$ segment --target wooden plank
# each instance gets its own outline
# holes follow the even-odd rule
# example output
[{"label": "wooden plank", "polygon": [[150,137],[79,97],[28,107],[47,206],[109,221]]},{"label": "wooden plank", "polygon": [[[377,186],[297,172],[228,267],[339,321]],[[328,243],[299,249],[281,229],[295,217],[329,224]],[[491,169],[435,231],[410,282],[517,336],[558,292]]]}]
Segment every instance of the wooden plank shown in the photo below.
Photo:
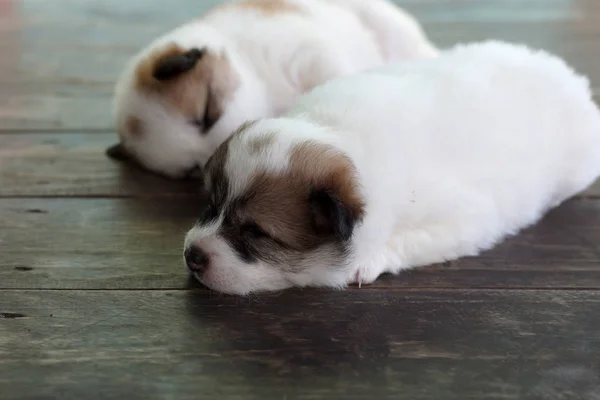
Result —
[{"label": "wooden plank", "polygon": [[[77,133],[67,134],[58,134],[54,133],[32,134],[0,134],[0,197],[15,196],[89,196],[130,197],[149,196],[160,197],[180,195],[197,195],[201,190],[201,182],[193,181],[172,181],[142,170],[134,165],[126,165],[107,158],[104,153],[105,149],[116,140],[112,133],[84,134]],[[600,180],[586,192],[582,196],[600,196]]]},{"label": "wooden plank", "polygon": [[[182,267],[181,250],[184,235],[194,222],[202,207],[202,200],[193,198],[168,198],[164,199],[0,199],[0,288],[61,289],[115,289],[188,288],[187,275]],[[459,260],[447,266],[435,266],[413,270],[397,276],[383,276],[373,286],[381,288],[423,287],[446,288],[544,288],[555,287],[578,288],[600,288],[600,200],[582,200],[570,201],[552,212],[538,224],[478,257]]]},{"label": "wooden plank", "polygon": [[[1,29],[0,50],[4,56],[0,61],[0,130],[77,130],[88,129],[105,130],[113,128],[110,101],[116,77],[130,56],[157,36],[201,14],[210,7],[221,2],[217,0],[175,0],[166,7],[162,4],[139,0],[126,3],[118,0],[98,1],[55,0],[43,6],[39,0],[20,0],[20,7],[0,20]],[[583,73],[589,75],[595,88],[600,86],[600,59],[597,55],[597,42],[600,35],[600,3],[593,0],[566,1],[562,0],[486,0],[436,1],[407,0],[398,2],[416,15],[434,41],[444,48],[459,42],[489,39],[498,39],[521,42],[553,51],[564,57]]]},{"label": "wooden plank", "polygon": [[600,390],[600,319],[591,317],[600,313],[600,293],[596,291],[380,291],[357,289],[344,292],[318,291],[307,297],[305,290],[244,299],[185,291],[5,291],[0,298],[0,312],[7,316],[0,320],[0,381],[3,399],[62,398],[191,399],[206,398],[259,400],[268,399],[442,399],[446,400],[483,399],[595,399]]},{"label": "wooden plank", "polygon": [[105,154],[105,149],[116,141],[116,135],[108,133],[94,135],[86,134],[48,134],[8,134],[0,135],[0,197],[5,196],[110,196],[114,197],[133,196],[169,196],[187,194],[197,194],[201,189],[201,183],[194,181],[173,181],[145,171],[132,165],[125,165],[110,159]]},{"label": "wooden plank", "polygon": [[600,180],[598,180],[589,188],[582,194],[583,196],[592,197],[599,197],[600,195]]},{"label": "wooden plank", "polygon": [[463,23],[482,22],[506,23],[525,22],[532,23],[566,21],[570,21],[595,18],[600,16],[600,8],[595,0],[488,0],[484,1],[474,0],[391,0],[395,3],[404,7],[425,23],[434,22],[459,22]]},{"label": "wooden plank", "polygon": [[193,225],[202,205],[201,201],[193,198],[186,199],[124,200],[53,199],[0,199],[0,272],[0,288],[26,287],[39,288],[118,288],[185,287],[187,277],[182,265],[180,252],[185,232]]}]

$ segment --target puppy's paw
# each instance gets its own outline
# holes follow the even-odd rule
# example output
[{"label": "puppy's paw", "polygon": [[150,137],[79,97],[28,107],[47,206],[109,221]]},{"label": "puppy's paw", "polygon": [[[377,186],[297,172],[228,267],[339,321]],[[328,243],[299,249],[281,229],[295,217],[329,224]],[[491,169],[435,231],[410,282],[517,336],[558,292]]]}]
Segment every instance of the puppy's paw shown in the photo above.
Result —
[{"label": "puppy's paw", "polygon": [[354,273],[352,278],[350,282],[351,285],[357,285],[360,289],[364,285],[368,285],[374,282],[378,278],[382,271],[371,266],[359,266]]}]

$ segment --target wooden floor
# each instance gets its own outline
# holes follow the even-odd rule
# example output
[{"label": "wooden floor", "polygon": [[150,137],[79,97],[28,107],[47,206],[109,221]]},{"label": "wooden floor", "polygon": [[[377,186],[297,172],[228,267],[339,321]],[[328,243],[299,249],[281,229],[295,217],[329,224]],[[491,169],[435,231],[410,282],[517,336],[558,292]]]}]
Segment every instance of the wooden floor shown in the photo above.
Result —
[{"label": "wooden floor", "polygon": [[[215,1],[173,0],[169,3],[144,0],[0,0],[0,399],[334,399],[487,399],[600,400],[600,186],[554,210],[539,224],[479,257],[417,270],[395,277],[384,277],[371,286],[344,291],[302,290],[245,298],[218,295],[189,283],[180,261],[182,238],[202,207],[193,184],[168,182],[134,169],[125,169],[104,156],[103,150],[115,140],[109,105],[114,78],[128,56],[157,34],[201,13]],[[442,47],[462,41],[496,38],[521,42],[555,51],[589,76],[597,93],[600,88],[600,0],[408,0],[400,2],[421,19],[431,37]]]}]

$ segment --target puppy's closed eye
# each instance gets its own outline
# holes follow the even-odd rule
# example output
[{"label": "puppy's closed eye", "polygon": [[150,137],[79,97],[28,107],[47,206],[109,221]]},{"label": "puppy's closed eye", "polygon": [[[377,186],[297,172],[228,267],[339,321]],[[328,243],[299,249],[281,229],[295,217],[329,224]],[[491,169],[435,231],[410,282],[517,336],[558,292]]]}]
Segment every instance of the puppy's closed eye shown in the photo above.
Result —
[{"label": "puppy's closed eye", "polygon": [[208,117],[207,118],[206,114],[204,118],[199,118],[191,120],[190,123],[192,125],[196,128],[201,135],[206,135],[212,126],[216,123],[216,119],[212,119]]},{"label": "puppy's closed eye", "polygon": [[190,121],[190,124],[194,126],[198,129],[201,134],[205,134],[206,132],[204,128],[204,123],[203,119],[197,118],[199,119],[194,119]]},{"label": "puppy's closed eye", "polygon": [[251,237],[255,239],[264,238],[270,238],[270,234],[269,236],[259,225],[254,222],[247,222],[241,226],[241,230],[243,234]]}]

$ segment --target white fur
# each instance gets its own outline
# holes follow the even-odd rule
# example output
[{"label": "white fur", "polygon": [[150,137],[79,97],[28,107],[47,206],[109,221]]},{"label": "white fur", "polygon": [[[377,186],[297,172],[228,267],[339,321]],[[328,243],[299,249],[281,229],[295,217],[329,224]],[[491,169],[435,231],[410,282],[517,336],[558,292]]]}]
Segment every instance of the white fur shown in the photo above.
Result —
[{"label": "white fur", "polygon": [[[332,266],[324,264],[325,257],[315,257],[301,276],[259,266],[260,279],[252,279],[255,267],[243,263],[229,249],[219,248],[228,265],[217,262],[211,265],[212,276],[222,276],[216,285],[208,279],[208,285],[224,292],[245,293],[260,290],[278,290],[285,286],[326,286],[339,287],[352,283],[370,284],[381,274],[479,254],[505,238],[538,221],[548,210],[588,187],[600,174],[600,114],[592,99],[587,79],[578,75],[561,60],[547,53],[500,42],[486,42],[458,46],[441,54],[437,59],[399,64],[332,81],[303,96],[285,118],[263,120],[249,128],[243,137],[247,139],[269,132],[277,132],[277,141],[269,151],[277,155],[264,158],[262,164],[268,165],[288,154],[289,145],[279,143],[314,141],[332,144],[355,162],[366,203],[366,218],[355,228],[351,241],[353,256],[349,264]],[[258,161],[249,161],[237,148],[235,158],[228,158],[227,170],[257,169]],[[187,243],[207,239],[194,228],[188,233]],[[251,173],[228,178],[247,180]],[[251,276],[248,280],[239,279],[243,273]],[[230,149],[241,145],[232,142]],[[222,282],[237,282],[229,286]]]},{"label": "white fur", "polygon": [[[184,25],[155,40],[131,60],[118,80],[115,92],[115,112],[118,126],[123,126],[127,116],[135,116],[143,122],[144,134],[137,136],[124,133],[123,145],[140,163],[149,169],[172,178],[180,177],[195,165],[204,165],[217,146],[246,120],[282,115],[299,95],[332,78],[356,73],[388,62],[435,56],[437,51],[427,38],[414,18],[385,0],[285,0],[303,9],[301,13],[265,14],[247,7],[226,7],[214,10],[202,19]],[[206,135],[200,135],[197,129],[162,100],[140,92],[133,86],[135,65],[152,51],[174,42],[184,48],[205,47],[214,51],[224,51],[242,83],[233,96],[220,119]]]}]

